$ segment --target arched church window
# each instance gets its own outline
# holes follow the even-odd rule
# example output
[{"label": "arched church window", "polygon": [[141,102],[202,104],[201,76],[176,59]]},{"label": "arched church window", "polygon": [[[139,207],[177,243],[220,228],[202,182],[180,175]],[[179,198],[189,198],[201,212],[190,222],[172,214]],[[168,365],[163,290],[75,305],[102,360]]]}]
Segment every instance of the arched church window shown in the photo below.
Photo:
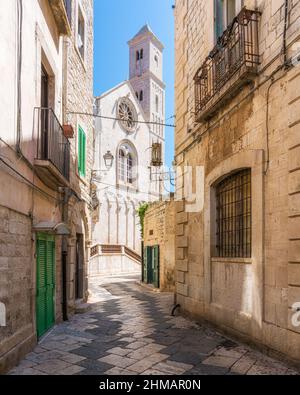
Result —
[{"label": "arched church window", "polygon": [[143,101],[143,91],[140,91],[140,93],[139,100],[142,101]]},{"label": "arched church window", "polygon": [[136,152],[130,143],[123,143],[119,149],[119,176],[118,176],[120,184],[130,185],[134,186],[136,179],[136,173],[137,159]]}]

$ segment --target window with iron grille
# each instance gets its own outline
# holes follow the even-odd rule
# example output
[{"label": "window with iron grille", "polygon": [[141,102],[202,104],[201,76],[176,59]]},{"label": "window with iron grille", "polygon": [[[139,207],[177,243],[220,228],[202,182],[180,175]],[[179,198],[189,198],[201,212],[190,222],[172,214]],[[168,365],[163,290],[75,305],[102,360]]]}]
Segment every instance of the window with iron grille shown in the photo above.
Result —
[{"label": "window with iron grille", "polygon": [[216,242],[216,252],[218,257],[247,258],[251,258],[252,205],[251,192],[251,170],[247,169],[234,174],[221,181],[216,187],[216,208],[217,212]]}]

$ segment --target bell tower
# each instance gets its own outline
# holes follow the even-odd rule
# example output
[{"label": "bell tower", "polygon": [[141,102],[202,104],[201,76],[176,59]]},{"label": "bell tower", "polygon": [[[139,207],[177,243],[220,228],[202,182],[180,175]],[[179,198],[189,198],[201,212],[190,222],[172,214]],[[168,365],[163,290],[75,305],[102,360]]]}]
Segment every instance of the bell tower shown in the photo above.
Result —
[{"label": "bell tower", "polygon": [[[162,124],[165,122],[165,85],[163,81],[163,54],[164,46],[154,34],[147,23],[128,43],[130,55],[129,77],[131,85],[138,99],[147,119],[147,121]],[[153,133],[160,137],[164,138],[164,127],[160,125],[150,125]]]}]

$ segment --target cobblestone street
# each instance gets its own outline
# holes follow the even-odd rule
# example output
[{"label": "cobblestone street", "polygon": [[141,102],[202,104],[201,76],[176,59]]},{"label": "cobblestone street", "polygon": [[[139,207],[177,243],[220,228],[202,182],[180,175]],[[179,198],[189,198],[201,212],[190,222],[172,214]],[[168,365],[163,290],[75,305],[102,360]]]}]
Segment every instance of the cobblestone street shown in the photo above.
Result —
[{"label": "cobblestone street", "polygon": [[170,317],[173,304],[173,295],[155,293],[141,287],[137,282],[137,277],[124,278],[114,278],[103,280],[101,286],[92,283],[92,301],[97,301],[92,310],[84,314],[74,316],[71,320],[56,327],[40,343],[10,374],[15,375],[164,375],[224,375],[228,374],[245,375],[261,375],[272,374],[277,375],[298,374],[283,364],[247,347],[228,340],[214,331],[180,317]]}]

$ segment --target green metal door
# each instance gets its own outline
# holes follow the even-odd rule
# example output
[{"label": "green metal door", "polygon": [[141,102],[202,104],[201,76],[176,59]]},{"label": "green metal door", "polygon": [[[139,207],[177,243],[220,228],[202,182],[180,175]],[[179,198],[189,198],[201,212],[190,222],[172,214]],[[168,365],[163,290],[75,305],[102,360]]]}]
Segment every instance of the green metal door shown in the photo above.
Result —
[{"label": "green metal door", "polygon": [[161,287],[160,286],[160,274],[159,276],[160,270],[160,264],[159,259],[160,261],[159,252],[159,247],[158,245],[153,247],[152,255],[153,265],[153,285],[157,288]]},{"label": "green metal door", "polygon": [[152,247],[146,247],[144,250],[144,263],[143,267],[144,273],[144,282],[147,284],[151,284],[153,280],[152,260]]},{"label": "green metal door", "polygon": [[54,237],[44,234],[37,234],[37,241],[36,251],[37,261],[37,281],[36,304],[37,336],[40,337],[48,331],[55,323],[55,309],[54,305],[55,297],[55,244]]}]

